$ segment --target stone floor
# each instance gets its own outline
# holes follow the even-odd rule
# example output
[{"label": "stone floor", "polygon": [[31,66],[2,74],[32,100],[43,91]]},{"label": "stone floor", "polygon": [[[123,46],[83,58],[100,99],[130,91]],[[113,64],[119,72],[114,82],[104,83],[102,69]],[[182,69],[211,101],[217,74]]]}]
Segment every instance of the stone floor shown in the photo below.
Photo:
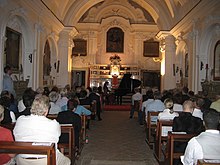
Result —
[{"label": "stone floor", "polygon": [[134,119],[129,119],[129,112],[123,111],[106,111],[102,113],[102,121],[91,121],[91,128],[87,132],[89,139],[89,143],[84,145],[84,147],[79,159],[75,164],[78,165],[158,165],[158,164],[153,155],[152,150],[148,146],[145,141],[145,136],[144,127],[139,125],[137,121],[137,117],[133,118]]}]

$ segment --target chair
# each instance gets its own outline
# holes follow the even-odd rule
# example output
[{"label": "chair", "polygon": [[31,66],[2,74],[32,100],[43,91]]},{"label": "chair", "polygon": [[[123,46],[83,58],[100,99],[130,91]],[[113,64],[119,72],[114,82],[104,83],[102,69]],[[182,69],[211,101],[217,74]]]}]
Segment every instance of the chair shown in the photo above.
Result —
[{"label": "chair", "polygon": [[47,165],[56,165],[56,159],[55,144],[53,143],[46,143],[44,144],[40,143],[33,143],[35,144],[34,146],[32,142],[20,142],[0,141],[0,153],[17,154],[38,154],[47,155]]},{"label": "chair", "polygon": [[58,115],[56,114],[48,114],[46,117],[52,120],[57,118]]}]

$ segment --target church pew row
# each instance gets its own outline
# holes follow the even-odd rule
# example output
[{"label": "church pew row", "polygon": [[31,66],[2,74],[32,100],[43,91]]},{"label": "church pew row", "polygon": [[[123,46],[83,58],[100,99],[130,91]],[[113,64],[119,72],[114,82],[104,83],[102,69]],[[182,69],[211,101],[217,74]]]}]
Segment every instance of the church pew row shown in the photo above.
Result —
[{"label": "church pew row", "polygon": [[169,132],[168,135],[168,141],[166,149],[167,149],[166,153],[167,153],[165,162],[166,162],[167,165],[173,165],[174,159],[179,159],[181,155],[184,155],[184,152],[176,152],[174,148],[174,143],[179,142],[186,142],[186,143],[193,137],[197,135],[195,134],[188,134],[181,132]]},{"label": "church pew row", "polygon": [[47,165],[56,165],[56,160],[55,145],[54,143],[50,144],[51,143],[45,143],[48,145],[43,145],[40,143],[33,143],[35,144],[34,146],[32,142],[14,142],[4,141],[0,141],[0,153],[17,154],[38,154],[47,155]]},{"label": "church pew row", "polygon": [[173,121],[171,120],[159,120],[157,121],[156,138],[155,147],[154,154],[158,162],[162,161],[162,154],[166,154],[162,152],[162,143],[164,140],[167,144],[168,136],[169,135],[165,136],[164,137],[164,132],[167,132],[172,130]]},{"label": "church pew row", "polygon": [[147,114],[146,130],[146,141],[147,143],[150,147],[154,145],[155,141],[156,129],[157,125],[156,122],[151,122],[151,118],[154,116],[159,116],[157,115],[161,112],[158,112],[148,111]]}]

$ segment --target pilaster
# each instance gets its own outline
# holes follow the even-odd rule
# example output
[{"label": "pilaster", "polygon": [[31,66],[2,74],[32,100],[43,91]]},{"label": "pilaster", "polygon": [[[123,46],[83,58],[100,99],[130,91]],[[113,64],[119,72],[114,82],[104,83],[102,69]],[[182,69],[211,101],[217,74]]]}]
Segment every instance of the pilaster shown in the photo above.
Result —
[{"label": "pilaster", "polygon": [[59,36],[58,45],[59,54],[58,52],[58,59],[59,63],[57,87],[63,87],[67,84],[70,84],[71,80],[71,76],[72,60],[71,56],[72,52],[73,42],[73,37],[77,34],[77,30],[75,28],[71,27],[66,27],[60,32]]},{"label": "pilaster", "polygon": [[162,31],[158,33],[157,36],[161,41],[161,45],[160,50],[162,54],[161,67],[161,88],[162,90],[166,90],[176,88],[176,82],[175,77],[173,73],[173,67],[175,56],[176,45],[175,44],[175,38],[167,31]]}]

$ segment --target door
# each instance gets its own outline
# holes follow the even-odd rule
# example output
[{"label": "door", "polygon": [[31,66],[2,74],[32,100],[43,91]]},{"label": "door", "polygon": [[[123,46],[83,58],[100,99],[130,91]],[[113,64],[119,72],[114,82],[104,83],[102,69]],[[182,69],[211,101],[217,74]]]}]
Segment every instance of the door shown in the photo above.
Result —
[{"label": "door", "polygon": [[157,87],[160,91],[160,82],[161,84],[160,74],[159,72],[147,71],[143,71],[143,75],[142,73],[143,77],[142,76],[143,80],[143,86],[147,87],[151,87],[152,88]]},{"label": "door", "polygon": [[85,86],[85,82],[86,76],[85,78],[86,72],[87,71],[81,70],[73,70],[72,72],[71,85],[74,90],[77,86]]}]

